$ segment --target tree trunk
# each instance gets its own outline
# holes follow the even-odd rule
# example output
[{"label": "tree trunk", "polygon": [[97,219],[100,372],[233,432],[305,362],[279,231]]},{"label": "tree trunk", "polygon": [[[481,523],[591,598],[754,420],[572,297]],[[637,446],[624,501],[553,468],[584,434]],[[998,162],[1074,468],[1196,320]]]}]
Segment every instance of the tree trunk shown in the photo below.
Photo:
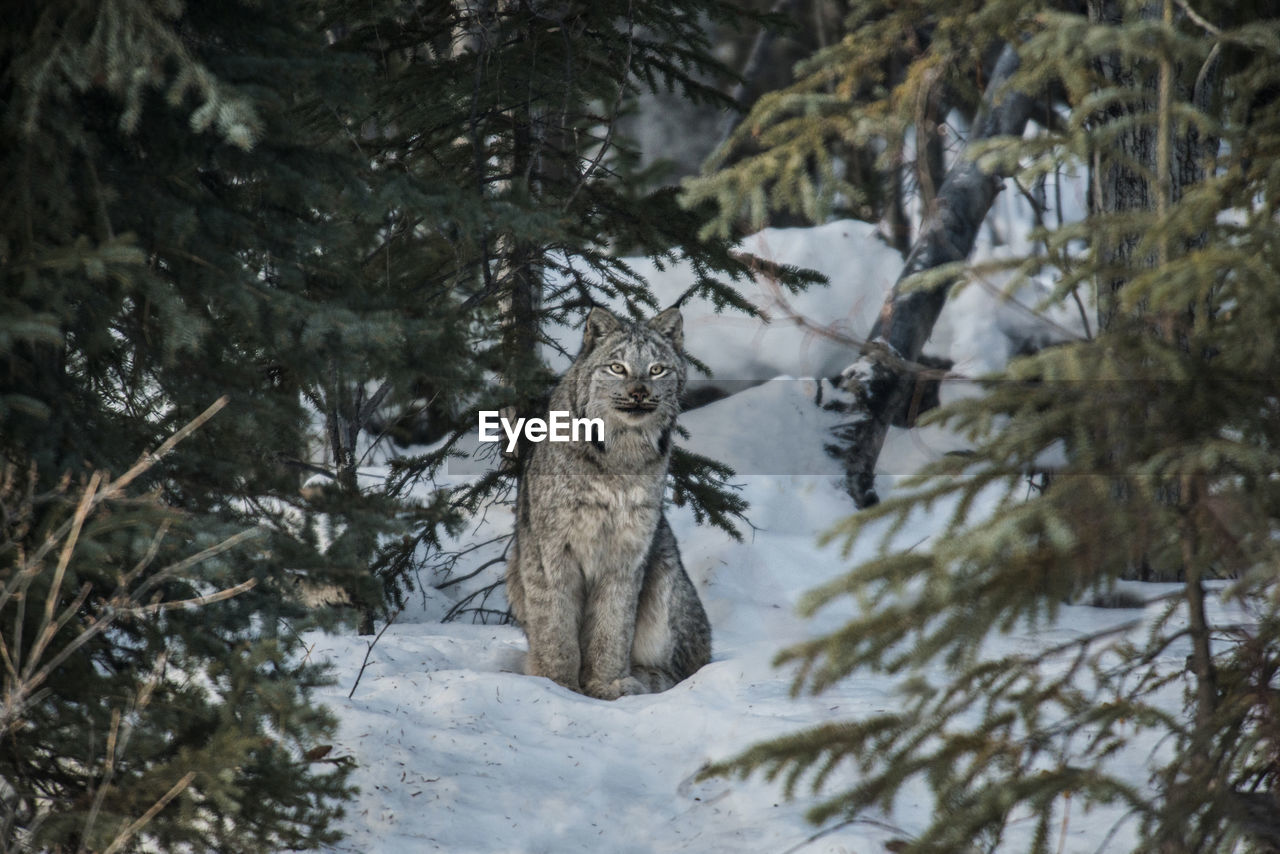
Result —
[{"label": "tree trunk", "polygon": [[[1099,60],[1097,70],[1109,89],[1150,92],[1144,100],[1131,99],[1114,104],[1096,118],[1099,123],[1120,122],[1126,123],[1105,148],[1094,151],[1090,164],[1091,173],[1090,212],[1105,215],[1135,211],[1148,211],[1178,203],[1187,188],[1204,180],[1206,160],[1218,149],[1219,139],[1201,136],[1195,125],[1188,123],[1185,130],[1174,134],[1167,104],[1157,104],[1163,73],[1173,98],[1204,108],[1217,68],[1216,58],[1207,64],[1198,77],[1199,88],[1188,85],[1188,70],[1170,63],[1161,71],[1152,64],[1145,70],[1116,53]],[[1100,260],[1109,272],[1098,280],[1098,329],[1105,330],[1116,320],[1118,292],[1135,270],[1157,264],[1156,255],[1138,260],[1133,254],[1141,235],[1135,232],[1117,234],[1111,228],[1098,235]],[[1088,0],[1088,14],[1091,22],[1115,25],[1122,23],[1123,12],[1117,0]],[[1150,3],[1141,10],[1142,17],[1156,19],[1161,16],[1161,4]],[[1157,124],[1134,121],[1135,115],[1157,113]],[[1166,157],[1159,157],[1161,123],[1166,128]],[[1186,248],[1193,248],[1203,241],[1193,239]]]},{"label": "tree trunk", "polygon": [[[1098,60],[1096,70],[1108,88],[1144,94],[1115,103],[1092,119],[1099,125],[1118,123],[1122,129],[1110,137],[1107,146],[1094,151],[1090,160],[1090,214],[1104,218],[1131,212],[1155,211],[1161,217],[1182,198],[1187,188],[1204,180],[1207,160],[1217,151],[1219,139],[1202,136],[1194,124],[1188,122],[1184,130],[1178,130],[1169,103],[1175,98],[1203,109],[1217,71],[1216,57],[1206,64],[1197,77],[1198,87],[1190,84],[1188,70],[1167,59],[1142,63],[1113,53]],[[1098,327],[1102,333],[1121,321],[1120,294],[1127,281],[1138,271],[1169,262],[1169,253],[1180,253],[1204,245],[1203,235],[1138,257],[1134,253],[1143,235],[1136,229],[1125,231],[1110,225],[1095,230],[1099,273],[1096,280]],[[1130,580],[1169,582],[1187,579],[1187,567],[1153,564],[1148,554],[1139,555],[1123,577]],[[1164,335],[1173,346],[1187,346],[1183,329],[1194,322],[1196,307],[1189,304],[1181,316],[1143,318],[1155,334]],[[1118,0],[1088,0],[1089,21],[1119,27],[1124,21],[1124,12]],[[1168,3],[1147,3],[1136,15],[1157,21],[1168,10],[1165,26],[1172,26],[1172,9]],[[1126,484],[1118,480],[1114,489],[1117,502],[1135,500]],[[1178,484],[1172,484],[1163,494],[1163,500],[1174,505],[1180,501]],[[1115,456],[1120,457],[1125,436],[1107,437]],[[1154,121],[1142,121],[1143,116],[1154,116]]]},{"label": "tree trunk", "polygon": [[[1103,214],[1149,210],[1155,208],[1154,193],[1146,174],[1154,174],[1156,140],[1154,127],[1135,121],[1112,140],[1105,151],[1100,149],[1094,152],[1090,163],[1091,183],[1089,204],[1092,213]],[[1140,236],[1136,233],[1098,233],[1097,238],[1099,265],[1111,272],[1099,277],[1097,284],[1098,330],[1106,330],[1116,320],[1118,295],[1135,263],[1133,253]],[[1135,67],[1116,54],[1100,59],[1097,70],[1107,86],[1130,90],[1141,88],[1155,92],[1155,81],[1140,81]],[[1088,14],[1091,22],[1119,25],[1122,13],[1115,0],[1088,0]],[[1134,113],[1151,111],[1150,102],[1125,105],[1114,105],[1097,119],[1101,123],[1131,119]]]},{"label": "tree trunk", "polygon": [[[538,347],[543,294],[542,247],[516,234],[503,237],[504,258],[502,274],[507,281],[504,303],[502,361],[507,374],[505,379],[515,393],[513,405],[515,418],[527,418],[542,415],[541,392],[530,379],[539,363]],[[522,102],[511,108],[512,146],[510,157],[513,195],[524,202],[549,192],[543,178],[550,176],[554,180],[556,157],[544,149],[549,132],[553,135],[562,127],[566,117],[561,115],[557,124],[548,116],[539,117],[530,102]],[[522,434],[513,461],[518,478],[522,475],[529,456],[528,440]],[[525,17],[520,28],[522,38],[531,38],[530,19]],[[555,124],[556,131],[548,130],[550,124]]]},{"label": "tree trunk", "polygon": [[[759,80],[765,69],[771,54],[771,49],[779,31],[772,26],[761,26],[744,64],[739,81],[731,91],[730,96],[738,107],[726,112],[713,151],[724,145],[748,113],[756,96]],[[785,15],[792,13],[798,0],[777,0],[770,9],[771,14]]]},{"label": "tree trunk", "polygon": [[[875,466],[894,415],[907,403],[917,380],[920,355],[945,302],[953,278],[927,289],[903,288],[912,275],[967,258],[982,223],[1001,186],[1003,176],[983,170],[977,163],[964,157],[949,170],[902,271],[867,339],[872,345],[844,372],[840,386],[855,396],[849,412],[855,416],[833,430],[839,444],[827,448],[845,460],[845,486],[859,508],[878,503],[874,485]],[[1020,63],[1015,48],[1006,45],[997,63],[972,130],[971,141],[1021,134],[1034,108],[1032,100],[1022,93],[1003,90]]]}]

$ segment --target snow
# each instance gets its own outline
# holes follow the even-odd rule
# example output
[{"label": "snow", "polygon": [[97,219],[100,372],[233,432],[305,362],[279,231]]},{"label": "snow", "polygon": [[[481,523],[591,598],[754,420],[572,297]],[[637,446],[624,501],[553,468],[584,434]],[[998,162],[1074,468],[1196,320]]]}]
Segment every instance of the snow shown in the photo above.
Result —
[{"label": "snow", "polygon": [[[837,335],[857,337],[865,334],[902,267],[902,257],[875,234],[875,227],[862,221],[843,220],[811,228],[766,229],[744,240],[741,248],[765,260],[815,270],[827,276],[832,284],[810,288],[799,294],[790,294],[765,275],[741,287],[743,296],[763,314],[765,323],[738,313],[715,313],[708,302],[694,297],[683,306],[686,344],[697,358],[707,364],[716,380],[728,383],[759,382],[778,376],[836,376],[849,360],[850,342],[820,335],[794,322],[797,315],[828,327]],[[672,305],[696,279],[688,263],[665,264],[663,270],[647,258],[627,258],[628,266],[648,281],[660,306]],[[552,329],[550,335],[560,341],[569,353],[577,352],[580,330]],[[555,370],[563,370],[570,360],[549,350],[545,354]]]},{"label": "snow", "polygon": [[[687,507],[668,510],[685,562],[714,626],[714,661],[666,693],[600,702],[522,673],[525,640],[518,627],[438,622],[459,593],[456,589],[423,595],[369,648],[364,637],[309,635],[310,656],[330,662],[336,682],[318,697],[341,719],[332,756],[350,757],[360,792],[342,823],[341,852],[598,852],[878,851],[892,838],[921,829],[929,818],[929,794],[918,786],[906,788],[894,811],[820,835],[803,817],[816,798],[803,787],[793,802],[763,778],[694,780],[700,769],[760,741],[827,721],[853,719],[894,707],[893,677],[860,674],[817,696],[791,697],[791,672],[771,666],[778,650],[843,624],[849,614],[838,605],[801,620],[794,607],[804,593],[872,554],[880,537],[866,536],[843,558],[837,545],[818,547],[817,536],[854,511],[841,486],[840,466],[821,449],[841,416],[813,403],[833,391],[824,377],[837,375],[851,357],[849,346],[787,324],[775,290],[763,281],[751,297],[777,319],[765,326],[691,305],[686,310],[686,345],[721,376],[760,384],[681,416],[686,448],[729,463],[750,509],[742,543],[717,529],[697,526]],[[863,223],[839,222],[813,229],[769,230],[748,241],[748,249],[840,277],[834,286],[790,299],[790,308],[816,318],[839,318],[849,332],[864,332],[902,263]],[[968,366],[999,367],[1030,323],[1020,311],[1014,319],[988,290],[973,288],[946,309],[934,338],[935,350]],[[881,457],[879,490],[962,443],[936,429],[894,430]],[[1016,633],[994,640],[992,654],[1027,649],[1134,617],[1135,612],[1064,605],[1058,625],[1041,634]],[[1073,810],[1062,851],[1094,851],[1118,816],[1098,809],[1086,815]],[[510,509],[494,506],[457,544],[481,543],[511,530]],[[894,542],[902,548],[936,535],[950,508],[943,506],[907,525]],[[681,292],[679,266],[653,277],[660,301]],[[500,542],[472,551],[458,573],[497,555]],[[1027,815],[1016,820],[1007,841],[1012,851],[1033,822]],[[1139,762],[1132,769],[1135,784],[1145,784],[1145,772]],[[828,791],[851,780],[837,773]],[[564,329],[565,341],[576,345],[577,331]],[[1186,652],[1170,648],[1172,667]],[[945,394],[969,393],[955,383]]]}]

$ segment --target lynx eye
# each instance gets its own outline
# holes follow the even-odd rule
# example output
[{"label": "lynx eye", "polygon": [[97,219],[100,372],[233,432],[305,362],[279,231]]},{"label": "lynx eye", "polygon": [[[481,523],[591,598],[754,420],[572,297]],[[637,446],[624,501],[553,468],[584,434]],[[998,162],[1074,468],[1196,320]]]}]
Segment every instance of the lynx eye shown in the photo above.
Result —
[{"label": "lynx eye", "polygon": [[627,372],[626,366],[623,363],[615,362],[608,365],[608,370],[615,375],[625,376]]},{"label": "lynx eye", "polygon": [[668,369],[666,366],[659,364],[655,364],[650,367],[649,372],[650,376],[657,377],[666,373]]}]

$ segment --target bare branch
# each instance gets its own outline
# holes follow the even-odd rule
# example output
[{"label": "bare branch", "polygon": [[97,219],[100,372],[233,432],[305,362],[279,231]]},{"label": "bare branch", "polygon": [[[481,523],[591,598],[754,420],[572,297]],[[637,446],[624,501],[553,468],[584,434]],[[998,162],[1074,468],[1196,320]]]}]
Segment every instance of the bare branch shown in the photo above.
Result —
[{"label": "bare branch", "polygon": [[403,610],[402,608],[392,613],[384,626],[377,634],[372,641],[367,641],[367,650],[356,678],[348,695],[348,699],[352,698],[357,687],[369,662],[369,658],[374,648],[382,636],[395,621]]},{"label": "bare branch", "polygon": [[165,806],[190,785],[197,773],[193,771],[185,775],[139,818],[122,831],[102,854],[114,854],[122,848],[128,841],[132,837],[156,816]]},{"label": "bare branch", "polygon": [[249,590],[256,586],[257,580],[252,578],[231,587],[210,594],[181,600],[158,602],[126,609],[120,609],[122,613],[138,615],[190,607],[198,607],[231,598]]}]

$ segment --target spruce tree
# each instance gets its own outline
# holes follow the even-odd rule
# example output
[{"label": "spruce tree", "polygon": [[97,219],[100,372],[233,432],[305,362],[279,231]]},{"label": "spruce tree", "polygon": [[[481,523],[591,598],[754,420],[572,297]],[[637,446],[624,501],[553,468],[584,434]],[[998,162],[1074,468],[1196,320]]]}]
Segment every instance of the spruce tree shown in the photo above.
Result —
[{"label": "spruce tree", "polygon": [[[355,487],[350,422],[368,418],[368,400],[382,382],[407,383],[423,359],[448,376],[466,353],[446,298],[425,299],[395,253],[393,216],[405,193],[359,149],[371,68],[365,57],[331,48],[325,6],[308,3],[190,5],[136,0],[101,3],[60,0],[14,5],[1,38],[3,103],[0,370],[0,449],[22,513],[9,513],[0,581],[25,585],[24,561],[76,506],[77,487],[102,470],[109,481],[224,394],[227,408],[133,483],[164,506],[126,512],[103,506],[101,524],[81,537],[64,570],[41,563],[32,594],[7,599],[3,609],[8,650],[32,650],[42,629],[28,609],[47,606],[79,628],[108,616],[121,575],[135,566],[180,568],[147,589],[168,602],[249,586],[196,612],[160,609],[118,624],[62,663],[26,724],[5,734],[4,845],[68,850],[105,847],[122,824],[148,816],[129,848],[251,851],[314,845],[330,838],[345,771],[305,758],[332,724],[306,700],[321,674],[298,662],[287,621],[306,617],[297,602],[298,584],[339,584],[369,608],[382,600],[370,569],[378,539],[441,509],[409,507]],[[327,464],[313,456],[315,411],[341,428],[340,456]],[[256,525],[261,537],[196,565],[182,560]],[[115,715],[123,715],[132,737],[108,774],[103,757]],[[335,487],[300,493],[303,477],[319,463]],[[157,813],[146,815],[168,790],[195,773]]]},{"label": "spruce tree", "polygon": [[337,838],[327,824],[336,814],[332,802],[346,795],[343,765],[318,772],[308,765],[314,742],[334,727],[328,715],[307,705],[307,692],[322,679],[318,666],[292,663],[288,649],[227,612],[228,604],[249,595],[259,579],[242,576],[227,558],[262,535],[253,528],[218,540],[206,526],[161,501],[156,493],[138,497],[137,487],[179,442],[228,402],[224,398],[118,477],[101,470],[74,484],[66,479],[46,490],[36,470],[6,463],[0,470],[0,607],[7,628],[0,640],[4,669],[0,689],[0,849],[6,852],[135,850],[264,851],[310,847]]},{"label": "spruce tree", "polygon": [[[899,850],[941,852],[995,849],[1016,817],[1035,817],[1029,850],[1051,852],[1066,808],[1110,806],[1136,830],[1140,852],[1273,851],[1280,845],[1280,734],[1274,724],[1280,624],[1277,591],[1277,347],[1276,145],[1280,21],[1268,4],[1182,3],[918,4],[949,45],[1014,44],[1023,62],[1010,87],[1053,95],[1060,114],[1034,137],[994,141],[980,154],[1018,170],[1023,184],[1060,169],[1088,175],[1092,203],[1084,222],[1047,222],[1033,254],[968,272],[1008,269],[1015,288],[1033,274],[1055,278],[1055,301],[1094,301],[1103,313],[1087,337],[1020,358],[985,383],[986,395],[948,405],[933,417],[973,439],[971,452],[939,460],[916,482],[829,534],[849,545],[878,519],[897,532],[927,509],[949,514],[943,535],[908,552],[887,549],[809,595],[807,611],[853,599],[857,615],[838,631],[786,651],[781,659],[798,665],[795,689],[818,691],[863,669],[900,675],[900,707],[862,720],[835,723],[755,747],[713,770],[764,773],[820,790],[838,768],[854,770],[852,787],[826,795],[810,814],[817,822],[891,805],[909,781],[927,784],[936,799],[933,815]],[[981,650],[995,632],[1034,631],[1051,625],[1067,602],[1101,601],[1141,561],[1179,581],[1146,596],[1146,612],[1044,649],[992,657]],[[1028,496],[1027,477],[1052,458],[1062,459]],[[1137,754],[1150,776],[1136,781],[1122,766]],[[940,59],[925,55],[920,73]]]},{"label": "spruce tree", "polygon": [[[660,309],[645,282],[618,257],[624,253],[691,261],[698,279],[681,298],[704,297],[719,309],[755,311],[731,285],[749,275],[751,259],[735,252],[730,238],[697,236],[711,210],[683,208],[674,189],[638,190],[633,166],[637,158],[618,128],[625,107],[640,91],[674,90],[710,110],[725,109],[730,101],[712,83],[732,76],[715,58],[706,34],[709,21],[731,26],[753,18],[729,2],[614,1],[544,6],[532,3],[351,3],[335,24],[341,49],[370,55],[378,69],[377,97],[362,147],[376,153],[376,163],[424,190],[395,216],[413,249],[436,264],[418,285],[425,294],[448,293],[463,308],[476,364],[496,380],[454,395],[466,403],[449,411],[457,431],[474,431],[474,409],[511,407],[519,416],[539,415],[554,379],[542,356],[552,324],[578,325],[592,306],[619,300],[632,315]],[[729,530],[744,506],[723,484],[728,471],[682,453],[674,471],[674,494]],[[391,595],[400,598],[432,551],[436,528],[387,543],[382,553]],[[403,492],[428,479],[442,458],[435,454],[394,463],[390,488]],[[475,508],[518,476],[518,458],[509,471],[495,473],[453,501]],[[783,267],[778,273],[793,288],[814,278]]]}]

